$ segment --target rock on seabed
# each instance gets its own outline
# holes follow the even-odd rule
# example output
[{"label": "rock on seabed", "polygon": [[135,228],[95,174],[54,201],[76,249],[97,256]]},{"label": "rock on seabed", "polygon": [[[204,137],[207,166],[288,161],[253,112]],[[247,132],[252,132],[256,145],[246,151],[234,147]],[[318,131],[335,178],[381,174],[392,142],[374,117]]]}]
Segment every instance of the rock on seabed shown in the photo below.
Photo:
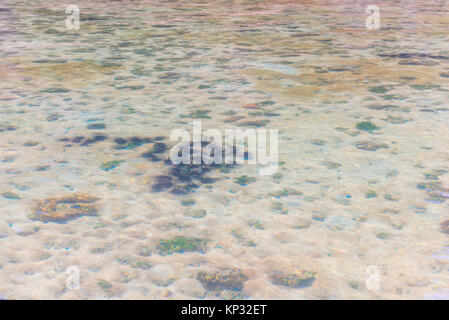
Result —
[{"label": "rock on seabed", "polygon": [[98,209],[95,203],[98,199],[88,195],[82,194],[75,194],[57,198],[50,198],[43,200],[37,202],[33,210],[33,214],[29,217],[33,220],[38,220],[44,222],[66,223],[66,222],[82,216],[97,216]]}]

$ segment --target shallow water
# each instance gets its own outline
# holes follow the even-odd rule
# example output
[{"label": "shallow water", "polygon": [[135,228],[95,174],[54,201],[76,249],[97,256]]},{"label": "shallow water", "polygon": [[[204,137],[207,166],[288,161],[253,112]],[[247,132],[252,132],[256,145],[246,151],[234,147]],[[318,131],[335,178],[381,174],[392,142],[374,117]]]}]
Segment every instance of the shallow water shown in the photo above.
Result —
[{"label": "shallow water", "polygon": [[[4,0],[0,6],[0,297],[8,299],[344,299],[447,299],[449,284],[449,216],[449,84],[449,4],[445,1],[381,1],[379,30],[368,30],[365,25],[367,1],[75,1],[80,10],[80,30],[66,29],[66,4],[59,1],[26,1]],[[242,164],[228,168],[209,168],[181,173],[166,161],[172,130],[192,128],[193,121],[201,121],[203,129],[256,128],[278,129],[279,169],[275,175],[259,175],[259,165]],[[62,214],[52,220],[48,213]]]}]

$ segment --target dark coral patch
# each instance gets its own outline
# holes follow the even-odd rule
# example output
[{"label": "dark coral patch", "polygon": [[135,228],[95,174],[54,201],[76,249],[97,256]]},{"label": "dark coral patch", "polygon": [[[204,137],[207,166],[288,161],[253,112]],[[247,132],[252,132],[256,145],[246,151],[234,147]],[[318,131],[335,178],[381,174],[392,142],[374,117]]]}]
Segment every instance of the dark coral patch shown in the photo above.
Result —
[{"label": "dark coral patch", "polygon": [[0,132],[7,131],[13,131],[17,129],[16,127],[8,125],[0,125]]},{"label": "dark coral patch", "polygon": [[130,150],[145,144],[153,142],[153,139],[149,138],[132,137],[127,139],[121,138],[116,138],[114,139],[115,145],[114,149],[120,150],[123,149],[128,149]]},{"label": "dark coral patch", "polygon": [[155,183],[152,187],[152,191],[155,192],[159,192],[167,190],[173,187],[172,177],[164,175],[160,175],[155,177]]},{"label": "dark coral patch", "polygon": [[159,143],[155,143],[152,150],[152,153],[156,153],[157,154],[162,153],[167,150],[167,145],[165,143],[157,142]]},{"label": "dark coral patch", "polygon": [[87,126],[87,129],[94,130],[102,130],[106,128],[106,125],[103,123],[92,123]]},{"label": "dark coral patch", "polygon": [[[214,163],[206,163],[205,158],[201,155],[199,163],[194,163],[194,154],[202,155],[203,148],[210,144],[204,141],[196,147],[192,141],[186,146],[189,153],[188,163],[182,163],[176,164],[171,161],[168,154],[168,146],[164,143],[154,143],[152,149],[142,155],[142,157],[154,162],[161,161],[165,158],[164,162],[168,169],[168,174],[164,176],[159,176],[155,177],[155,181],[152,187],[153,192],[169,191],[171,193],[177,195],[185,195],[193,192],[203,184],[211,184],[219,179],[208,176],[208,174],[214,171],[220,171],[223,173],[235,166],[236,162],[234,158],[232,164],[225,164],[225,151],[222,147],[222,164]],[[248,152],[243,152],[243,158],[248,160]],[[236,155],[236,149],[234,146],[233,151]],[[178,155],[182,156],[181,149]],[[210,157],[214,156],[212,151]]]},{"label": "dark coral patch", "polygon": [[107,138],[107,136],[103,135],[96,135],[83,141],[81,145],[84,146],[85,146],[99,142],[105,141]]},{"label": "dark coral patch", "polygon": [[[67,142],[75,144],[79,144],[82,146],[88,146],[95,143],[105,141],[107,138],[107,136],[99,134],[91,137],[78,136],[71,138],[66,137],[58,140],[62,142]],[[69,146],[71,145],[66,145]]]},{"label": "dark coral patch", "polygon": [[446,220],[442,222],[441,225],[441,231],[444,233],[449,235],[449,220]]},{"label": "dark coral patch", "polygon": [[114,148],[118,150],[123,149],[133,149],[144,144],[147,144],[153,142],[153,139],[149,138],[143,138],[135,136],[127,139],[121,138],[115,138],[114,140],[115,144],[116,144]]},{"label": "dark coral patch", "polygon": [[165,152],[168,148],[166,144],[161,142],[157,142],[153,145],[152,149],[142,154],[142,157],[147,159],[153,162],[161,161],[161,159],[158,155]]}]

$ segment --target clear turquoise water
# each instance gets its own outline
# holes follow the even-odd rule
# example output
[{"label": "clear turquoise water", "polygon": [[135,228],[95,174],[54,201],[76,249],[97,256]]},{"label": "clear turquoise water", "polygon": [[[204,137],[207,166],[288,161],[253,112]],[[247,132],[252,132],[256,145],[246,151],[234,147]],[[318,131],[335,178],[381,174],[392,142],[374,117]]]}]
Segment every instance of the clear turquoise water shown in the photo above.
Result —
[{"label": "clear turquoise water", "polygon": [[[66,29],[66,5],[58,1],[27,1],[5,0],[0,7],[0,296],[9,299],[351,299],[422,299],[447,298],[449,261],[447,228],[449,187],[448,148],[449,55],[448,4],[444,1],[381,1],[379,30],[365,28],[367,1],[75,1],[80,10],[80,30]],[[179,174],[164,161],[171,146],[170,133],[177,129],[191,130],[193,121],[201,121],[203,129],[262,128],[279,130],[279,171],[273,175],[259,175],[257,164]],[[42,219],[42,211],[59,215],[55,222]],[[157,142],[168,149],[158,152]]]}]

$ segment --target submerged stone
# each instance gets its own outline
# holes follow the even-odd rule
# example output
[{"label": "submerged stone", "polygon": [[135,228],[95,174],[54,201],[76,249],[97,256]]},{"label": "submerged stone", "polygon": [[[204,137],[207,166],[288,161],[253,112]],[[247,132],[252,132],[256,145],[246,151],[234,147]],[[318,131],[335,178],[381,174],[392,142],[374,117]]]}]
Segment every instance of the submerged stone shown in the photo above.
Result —
[{"label": "submerged stone", "polygon": [[207,213],[206,210],[202,209],[196,209],[198,210],[193,210],[186,213],[186,215],[195,218],[201,218],[205,217]]},{"label": "submerged stone", "polygon": [[208,272],[202,271],[198,273],[197,278],[200,281],[204,288],[210,291],[220,291],[225,290],[240,291],[243,289],[245,280],[248,280],[248,277],[242,273],[240,269],[225,268],[216,272]]},{"label": "submerged stone", "polygon": [[132,267],[136,269],[147,270],[151,268],[152,266],[149,262],[143,261],[139,261],[135,263]]},{"label": "submerged stone", "polygon": [[94,130],[101,130],[106,128],[106,125],[103,123],[92,123],[94,124],[89,124],[87,127],[87,129]]},{"label": "submerged stone", "polygon": [[101,166],[101,170],[108,171],[115,169],[116,167],[120,165],[122,161],[118,160],[112,160],[114,161],[109,161],[103,162],[103,164]]},{"label": "submerged stone", "polygon": [[441,232],[442,232],[449,235],[449,220],[446,220],[442,222],[441,225]]},{"label": "submerged stone", "polygon": [[155,143],[151,152],[157,154],[162,153],[167,150],[167,145],[165,143],[157,142],[159,143]]},{"label": "submerged stone", "polygon": [[379,149],[385,148],[385,150],[389,146],[384,143],[377,143],[369,141],[360,141],[356,143],[355,146],[359,149],[367,151],[376,151]]},{"label": "submerged stone", "polygon": [[155,179],[156,183],[152,186],[152,191],[155,192],[159,192],[167,190],[173,187],[172,178],[172,177],[165,175],[159,175],[161,176],[156,176]]},{"label": "submerged stone", "polygon": [[303,288],[311,286],[316,277],[317,272],[313,272],[304,270],[302,271],[292,273],[288,273],[277,271],[274,272],[271,277],[271,280],[274,284],[279,285],[296,288]]},{"label": "submerged stone", "polygon": [[100,199],[98,199],[85,194],[76,194],[58,198],[50,198],[43,200],[37,202],[33,209],[33,214],[29,217],[33,220],[38,220],[44,222],[66,223],[67,221],[72,220],[85,215],[88,216],[97,216],[98,209],[94,202]]}]

